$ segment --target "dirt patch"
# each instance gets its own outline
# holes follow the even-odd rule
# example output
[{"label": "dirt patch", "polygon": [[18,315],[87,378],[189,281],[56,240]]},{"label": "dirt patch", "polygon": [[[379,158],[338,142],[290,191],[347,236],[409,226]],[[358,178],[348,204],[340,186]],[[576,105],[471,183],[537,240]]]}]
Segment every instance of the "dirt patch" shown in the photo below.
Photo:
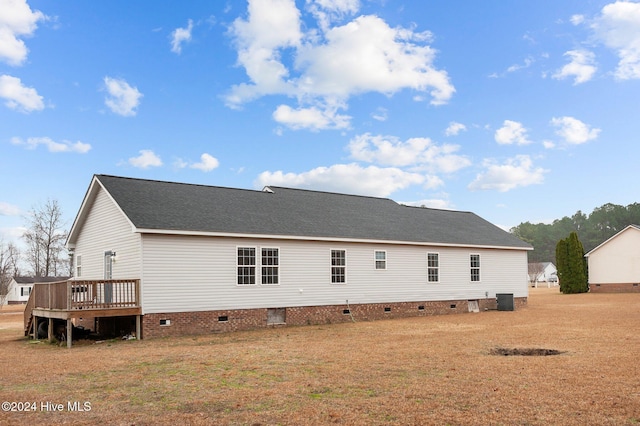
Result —
[{"label": "dirt patch", "polygon": [[494,348],[488,352],[490,355],[511,356],[546,356],[559,355],[567,352],[554,349],[534,348]]},{"label": "dirt patch", "polygon": [[[3,402],[35,402],[36,411],[0,412],[0,424],[147,425],[304,425],[478,425],[630,425],[640,423],[640,389],[638,359],[640,344],[636,324],[640,324],[640,294],[596,294],[562,295],[555,289],[531,289],[528,307],[511,312],[496,311],[381,321],[268,329],[246,332],[137,341],[106,341],[99,344],[76,345],[70,350],[45,343],[31,344],[23,337],[21,312],[0,316],[0,358],[4,364],[0,392]],[[549,348],[566,351],[562,356],[538,357],[487,356],[491,348]],[[51,411],[58,404],[63,404],[63,411]]]}]

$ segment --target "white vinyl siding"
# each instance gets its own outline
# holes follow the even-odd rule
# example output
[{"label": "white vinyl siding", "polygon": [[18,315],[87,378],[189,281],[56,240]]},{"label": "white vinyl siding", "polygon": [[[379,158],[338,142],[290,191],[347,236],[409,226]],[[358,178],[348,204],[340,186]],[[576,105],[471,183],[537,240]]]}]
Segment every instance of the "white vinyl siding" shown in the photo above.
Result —
[{"label": "white vinyl siding", "polygon": [[623,284],[640,283],[640,230],[633,227],[629,227],[617,235],[595,250],[589,253],[588,262],[589,284]]},{"label": "white vinyl siding", "polygon": [[[143,312],[148,313],[305,306],[342,305],[348,299],[350,304],[413,301],[468,300],[495,297],[495,293],[513,293],[516,298],[528,296],[527,277],[527,252],[522,250],[486,250],[438,247],[440,286],[426,286],[427,266],[425,260],[428,252],[434,252],[434,248],[424,246],[380,244],[344,243],[339,249],[331,242],[226,238],[145,234],[143,238],[143,275],[144,279]],[[237,247],[277,247],[279,259],[279,285],[237,285]],[[331,250],[344,250],[347,258],[348,285],[330,285]],[[482,283],[469,283],[469,257],[472,252],[482,255]],[[372,267],[372,252],[384,250],[393,262],[387,264],[387,273],[382,274]]]},{"label": "white vinyl siding", "polygon": [[[132,227],[130,223],[104,190],[100,188],[78,236],[75,247],[75,253],[81,254],[81,268],[80,275],[81,279],[103,279],[105,272],[105,252],[112,250],[117,253],[117,260],[113,262],[111,271],[113,279],[128,278],[140,278],[140,235],[133,232]],[[76,263],[76,275],[78,272]]]}]

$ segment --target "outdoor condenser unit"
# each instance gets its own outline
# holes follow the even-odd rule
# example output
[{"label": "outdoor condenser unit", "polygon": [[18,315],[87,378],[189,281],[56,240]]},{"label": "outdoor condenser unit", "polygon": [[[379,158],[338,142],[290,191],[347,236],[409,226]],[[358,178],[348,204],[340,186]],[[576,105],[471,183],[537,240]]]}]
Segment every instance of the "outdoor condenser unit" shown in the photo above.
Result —
[{"label": "outdoor condenser unit", "polygon": [[514,311],[514,295],[512,294],[502,293],[504,294],[496,294],[497,304],[497,311]]}]

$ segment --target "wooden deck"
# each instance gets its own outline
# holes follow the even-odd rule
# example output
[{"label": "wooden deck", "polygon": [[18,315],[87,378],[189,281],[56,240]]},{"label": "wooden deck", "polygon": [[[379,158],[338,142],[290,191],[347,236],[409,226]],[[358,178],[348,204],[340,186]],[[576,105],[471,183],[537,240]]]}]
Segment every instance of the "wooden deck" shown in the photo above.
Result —
[{"label": "wooden deck", "polygon": [[[140,279],[129,279],[119,280],[114,279],[110,280],[72,280],[49,283],[35,283],[24,311],[24,325],[25,335],[29,335],[32,329],[34,338],[37,334],[34,318],[49,318],[49,330],[51,327],[51,319],[58,319],[67,320],[67,345],[71,347],[71,318],[81,318],[127,316],[137,316],[137,336],[140,336],[140,317],[141,313],[140,296]],[[51,338],[51,329],[48,336]]]}]

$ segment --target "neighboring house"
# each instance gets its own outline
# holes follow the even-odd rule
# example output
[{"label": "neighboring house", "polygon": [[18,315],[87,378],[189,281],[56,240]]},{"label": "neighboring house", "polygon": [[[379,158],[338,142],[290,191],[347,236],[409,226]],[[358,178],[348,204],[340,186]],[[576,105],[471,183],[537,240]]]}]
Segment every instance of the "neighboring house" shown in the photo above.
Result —
[{"label": "neighboring house", "polygon": [[549,262],[540,262],[538,263],[529,263],[528,267],[528,271],[529,281],[533,287],[538,287],[538,283],[542,282],[546,283],[547,287],[558,285],[557,268],[553,263]]},{"label": "neighboring house", "polygon": [[35,283],[43,283],[61,281],[66,281],[69,277],[40,277],[16,276],[9,282],[7,296],[4,302],[5,305],[14,304],[26,304],[34,284]]},{"label": "neighboring house", "polygon": [[[139,285],[139,305],[138,328],[144,337],[229,331],[277,324],[298,325],[462,312],[495,307],[497,294],[513,295],[515,307],[526,305],[528,290],[526,276],[528,251],[533,247],[472,213],[405,206],[388,199],[268,186],[260,191],[94,175],[69,235],[67,246],[73,252],[75,273],[72,283],[97,283],[105,279],[135,280]],[[98,291],[106,294],[107,286],[91,288],[74,286],[87,294],[82,303],[92,303]]]},{"label": "neighboring house", "polygon": [[640,292],[640,225],[630,225],[625,228],[586,254],[588,261],[589,287],[590,292]]}]

